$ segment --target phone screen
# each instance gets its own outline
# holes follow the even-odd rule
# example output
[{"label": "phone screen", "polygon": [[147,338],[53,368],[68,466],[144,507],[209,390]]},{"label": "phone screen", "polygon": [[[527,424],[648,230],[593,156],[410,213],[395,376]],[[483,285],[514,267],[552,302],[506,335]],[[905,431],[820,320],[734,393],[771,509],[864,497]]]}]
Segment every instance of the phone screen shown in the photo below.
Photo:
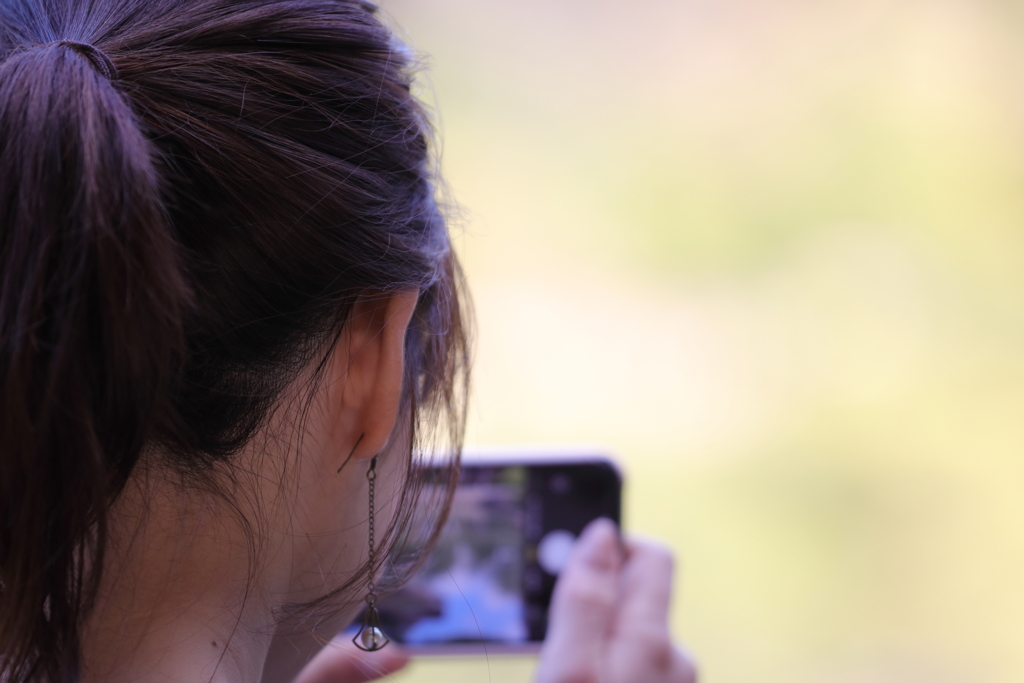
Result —
[{"label": "phone screen", "polygon": [[606,458],[594,457],[567,461],[533,462],[464,463],[448,520],[437,543],[422,568],[409,583],[378,604],[382,625],[389,637],[414,648],[439,648],[451,650],[452,646],[490,643],[513,649],[530,649],[545,638],[547,611],[554,583],[579,533],[593,519],[604,516],[619,521],[621,483],[616,467]]}]

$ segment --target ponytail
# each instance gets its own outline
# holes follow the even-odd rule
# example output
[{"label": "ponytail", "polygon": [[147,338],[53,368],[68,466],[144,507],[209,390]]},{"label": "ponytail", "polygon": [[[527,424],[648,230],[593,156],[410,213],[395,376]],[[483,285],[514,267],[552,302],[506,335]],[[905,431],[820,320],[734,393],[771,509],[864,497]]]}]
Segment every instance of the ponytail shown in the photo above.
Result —
[{"label": "ponytail", "polygon": [[14,51],[0,65],[0,682],[75,680],[78,676],[79,630],[95,598],[103,562],[108,506],[122,489],[145,444],[170,420],[169,396],[184,354],[182,319],[188,295],[162,199],[154,152],[117,85],[114,65],[96,47],[64,42]]}]

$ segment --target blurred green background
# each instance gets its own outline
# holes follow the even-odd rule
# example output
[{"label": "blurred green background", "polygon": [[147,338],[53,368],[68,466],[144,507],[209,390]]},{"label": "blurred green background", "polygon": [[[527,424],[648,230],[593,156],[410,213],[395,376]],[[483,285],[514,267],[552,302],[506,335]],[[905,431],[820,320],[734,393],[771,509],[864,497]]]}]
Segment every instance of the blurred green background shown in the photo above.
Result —
[{"label": "blurred green background", "polygon": [[[383,6],[415,49],[429,55],[422,95],[436,104],[451,198],[461,206],[458,243],[477,305],[479,332],[469,443],[597,442],[617,450],[627,472],[626,526],[671,544],[681,559],[673,629],[698,656],[704,683],[1020,683],[1024,671],[1024,5],[994,0],[638,0],[628,3],[599,0],[384,0]],[[493,683],[528,680],[529,658],[420,661],[394,680]]]}]

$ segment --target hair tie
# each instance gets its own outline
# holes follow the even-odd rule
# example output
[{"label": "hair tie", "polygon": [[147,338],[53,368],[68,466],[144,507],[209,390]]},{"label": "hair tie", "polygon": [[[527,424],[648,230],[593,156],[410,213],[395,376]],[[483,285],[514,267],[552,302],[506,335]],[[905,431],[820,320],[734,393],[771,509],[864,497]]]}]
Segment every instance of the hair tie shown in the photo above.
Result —
[{"label": "hair tie", "polygon": [[90,44],[67,40],[62,40],[56,44],[67,47],[77,52],[90,61],[94,68],[111,81],[118,79],[118,70],[110,58],[100,49]]}]

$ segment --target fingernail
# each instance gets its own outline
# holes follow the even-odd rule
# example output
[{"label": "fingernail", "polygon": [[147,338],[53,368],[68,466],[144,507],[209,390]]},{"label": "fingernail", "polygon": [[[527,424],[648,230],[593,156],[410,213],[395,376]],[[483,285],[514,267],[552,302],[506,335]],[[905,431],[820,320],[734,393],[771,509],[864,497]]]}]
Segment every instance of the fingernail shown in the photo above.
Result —
[{"label": "fingernail", "polygon": [[620,562],[621,558],[618,546],[618,536],[616,524],[607,518],[599,518],[590,523],[584,530],[580,538],[580,552],[583,560],[595,568],[603,570],[613,570],[617,568]]},{"label": "fingernail", "polygon": [[617,533],[617,525],[610,519],[606,517],[602,517],[592,520],[585,528],[581,535],[586,536],[591,534],[604,533]]}]

